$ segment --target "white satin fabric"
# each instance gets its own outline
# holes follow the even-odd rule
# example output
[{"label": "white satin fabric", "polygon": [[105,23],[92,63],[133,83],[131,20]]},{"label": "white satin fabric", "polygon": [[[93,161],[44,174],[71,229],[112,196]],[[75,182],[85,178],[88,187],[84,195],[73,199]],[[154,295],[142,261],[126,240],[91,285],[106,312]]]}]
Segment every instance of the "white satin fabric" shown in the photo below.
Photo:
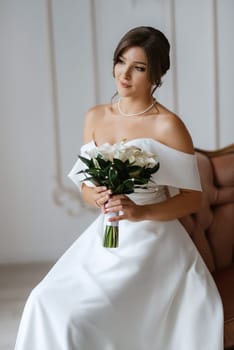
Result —
[{"label": "white satin fabric", "polygon": [[[101,214],[65,253],[42,281],[31,293],[24,310],[19,329],[15,350],[178,350],[223,350],[223,312],[220,297],[212,277],[192,241],[178,220],[163,222],[150,221],[132,222],[124,220],[119,223],[120,240],[118,248],[104,248],[102,244],[103,240],[103,215]],[[200,190],[200,185],[195,156],[176,151],[151,139],[136,139],[128,142],[158,154],[161,169],[154,175],[154,188],[130,195],[137,204],[151,203],[165,200],[165,186]],[[77,174],[83,165],[78,160],[68,176],[78,185],[81,178]],[[93,141],[81,147],[81,153],[85,155],[86,150],[96,146]]]}]

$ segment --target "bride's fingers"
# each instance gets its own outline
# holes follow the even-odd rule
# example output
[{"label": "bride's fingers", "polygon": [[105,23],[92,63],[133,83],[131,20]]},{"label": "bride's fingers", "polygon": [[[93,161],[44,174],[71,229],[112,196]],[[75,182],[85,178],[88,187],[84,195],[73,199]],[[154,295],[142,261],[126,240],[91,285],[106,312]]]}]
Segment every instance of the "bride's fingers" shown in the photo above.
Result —
[{"label": "bride's fingers", "polygon": [[143,214],[144,216],[144,208],[143,206],[139,206],[126,196],[113,196],[105,205],[103,208],[103,212],[105,213],[112,212],[110,213],[114,212],[118,215],[116,216],[115,216],[110,219],[109,220],[113,222],[123,220],[137,221],[141,220],[142,216]]},{"label": "bride's fingers", "polygon": [[120,194],[122,195],[112,195],[111,200],[111,201],[122,200],[130,200],[126,195]]},{"label": "bride's fingers", "polygon": [[102,207],[110,198],[111,194],[111,191],[106,189],[106,187],[100,186],[98,187],[96,187],[94,191],[94,201],[98,207]]},{"label": "bride's fingers", "polygon": [[[135,209],[133,207],[136,205],[134,204],[130,201],[123,199],[121,200],[111,201],[107,202],[104,206],[105,213],[112,212],[119,212],[121,219],[126,218],[129,216],[128,213]],[[118,215],[117,220],[119,220],[119,216]],[[114,221],[116,221],[115,219]]]},{"label": "bride's fingers", "polygon": [[114,222],[122,220],[138,221],[142,220],[144,213],[144,206],[141,206],[131,203],[131,205],[124,205],[113,207],[109,209],[105,209],[104,214],[110,212],[114,212],[118,215],[110,218],[109,221]]},{"label": "bride's fingers", "polygon": [[104,205],[108,200],[109,199],[108,195],[107,195],[100,197],[100,196],[95,198],[94,196],[94,200],[97,206],[100,207],[104,206]]},{"label": "bride's fingers", "polygon": [[124,196],[120,198],[120,197],[115,196],[115,197],[110,198],[110,200],[105,204],[105,208],[108,209],[118,208],[118,210],[122,210],[124,207],[125,206],[131,205],[132,201],[126,197]]},{"label": "bride's fingers", "polygon": [[127,219],[127,217],[124,212],[119,212],[121,213],[117,216],[112,217],[108,220],[111,222],[116,222],[122,220]]}]

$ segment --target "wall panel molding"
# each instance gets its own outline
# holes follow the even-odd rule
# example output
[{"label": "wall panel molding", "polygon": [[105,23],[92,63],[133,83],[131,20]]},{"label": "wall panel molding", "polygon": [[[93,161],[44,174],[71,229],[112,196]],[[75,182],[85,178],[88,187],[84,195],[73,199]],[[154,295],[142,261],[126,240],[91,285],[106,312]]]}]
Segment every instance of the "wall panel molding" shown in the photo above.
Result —
[{"label": "wall panel molding", "polygon": [[219,77],[219,60],[218,37],[218,31],[217,8],[217,0],[212,0],[212,7],[211,11],[212,15],[211,30],[212,35],[213,53],[213,78],[212,76],[213,84],[213,98],[214,120],[214,147],[217,148],[221,147],[220,142],[220,107],[219,109],[220,104],[220,100]]},{"label": "wall panel molding", "polygon": [[93,105],[97,105],[100,101],[99,77],[99,62],[97,52],[98,52],[97,47],[97,28],[96,9],[95,0],[89,0],[90,8],[90,16],[91,32],[92,52],[92,62],[93,82],[94,92],[93,94],[94,98]]},{"label": "wall panel molding", "polygon": [[171,65],[170,69],[172,73],[171,85],[168,87],[170,88],[171,104],[172,108],[175,113],[178,113],[178,86],[177,81],[178,83],[177,71],[176,38],[176,29],[175,20],[176,22],[175,13],[175,4],[174,0],[165,0],[164,7],[165,5],[165,23],[167,30],[169,34],[169,39],[171,47],[171,52],[170,57]]},{"label": "wall panel molding", "polygon": [[[53,0],[46,0],[48,38],[49,48],[48,46],[49,56],[49,60],[51,76],[51,84],[52,112],[54,131],[54,160],[55,168],[54,183],[54,188],[52,192],[53,199],[56,205],[63,207],[69,215],[77,215],[81,212],[81,208],[91,209],[82,200],[80,192],[65,184],[62,169],[62,150],[60,122],[60,114],[58,96],[58,77],[56,55],[54,25]],[[90,20],[93,23],[94,18],[92,6],[91,5]],[[93,95],[94,100],[97,100],[96,88],[96,84],[94,84],[95,88]],[[97,71],[95,64],[93,67],[93,72]],[[93,64],[96,62],[93,58]],[[90,36],[94,39],[94,35]],[[95,47],[94,43],[91,47]]]}]

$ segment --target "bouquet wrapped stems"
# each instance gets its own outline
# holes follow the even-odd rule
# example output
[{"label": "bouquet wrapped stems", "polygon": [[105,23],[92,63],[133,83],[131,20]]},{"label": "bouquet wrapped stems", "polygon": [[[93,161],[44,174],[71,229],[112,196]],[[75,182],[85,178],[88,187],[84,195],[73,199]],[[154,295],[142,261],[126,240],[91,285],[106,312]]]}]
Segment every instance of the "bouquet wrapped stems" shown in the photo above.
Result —
[{"label": "bouquet wrapped stems", "polygon": [[109,218],[116,216],[118,216],[118,213],[114,212],[115,213],[106,213],[104,216],[104,226],[105,228],[104,233],[104,237],[103,246],[107,248],[117,248],[119,244],[119,229],[118,222],[111,222],[110,223]]}]

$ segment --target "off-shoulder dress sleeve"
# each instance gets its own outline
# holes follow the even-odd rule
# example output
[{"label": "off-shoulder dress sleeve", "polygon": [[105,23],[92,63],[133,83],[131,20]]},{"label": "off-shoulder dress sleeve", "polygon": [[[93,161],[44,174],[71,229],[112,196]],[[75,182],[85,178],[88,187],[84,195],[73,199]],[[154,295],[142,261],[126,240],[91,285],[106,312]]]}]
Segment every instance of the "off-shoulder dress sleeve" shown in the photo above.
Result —
[{"label": "off-shoulder dress sleeve", "polygon": [[154,142],[153,146],[153,150],[151,147],[151,151],[155,152],[158,156],[160,164],[160,168],[158,172],[152,176],[158,185],[162,185],[169,186],[176,188],[197,190],[200,191],[201,189],[200,177],[197,162],[197,158],[195,154],[190,154],[179,151],[169,147],[163,144]]},{"label": "off-shoulder dress sleeve", "polygon": [[[78,172],[85,169],[86,167],[84,163],[78,158],[71,170],[68,174],[68,178],[70,178],[74,184],[78,187],[79,190],[81,190],[82,183],[83,183],[85,179],[85,175],[83,174],[78,174]],[[84,157],[89,158],[88,154],[86,153],[92,146],[91,141],[90,143],[83,145],[80,150],[79,155],[83,156]],[[85,184],[91,187],[94,185],[90,182],[85,180]]]}]

